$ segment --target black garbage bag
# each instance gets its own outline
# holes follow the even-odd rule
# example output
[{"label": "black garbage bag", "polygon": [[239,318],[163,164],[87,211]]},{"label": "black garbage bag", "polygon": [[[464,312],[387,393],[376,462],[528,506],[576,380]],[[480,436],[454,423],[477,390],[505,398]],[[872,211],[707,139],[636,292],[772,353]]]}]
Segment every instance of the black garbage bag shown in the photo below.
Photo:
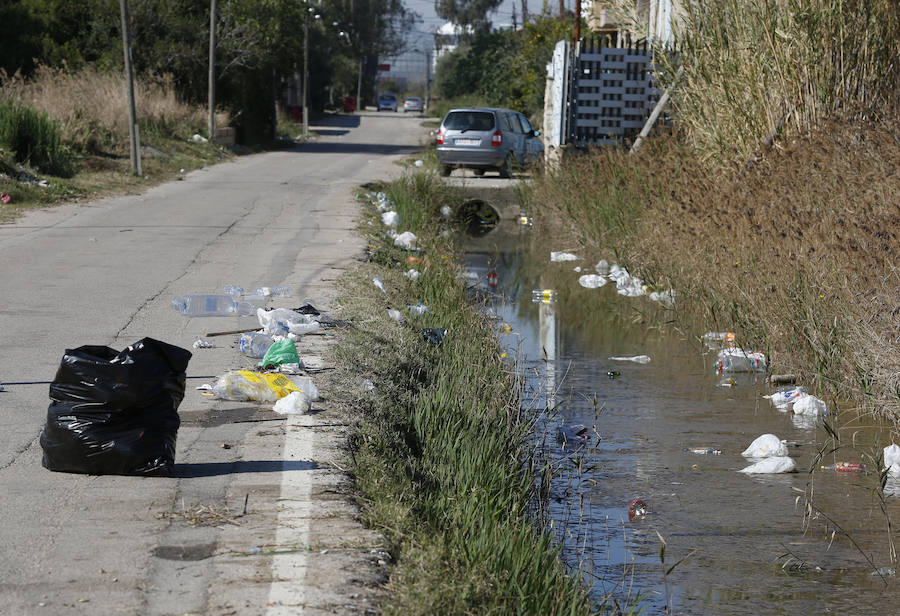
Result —
[{"label": "black garbage bag", "polygon": [[44,453],[42,463],[48,470],[77,473],[158,476],[171,476],[174,469],[176,438],[180,422],[176,409],[184,398],[187,366],[191,356],[190,351],[150,338],[145,338],[120,352],[104,346],[84,346],[66,351],[50,389],[50,403],[45,427],[40,436],[40,443]]}]

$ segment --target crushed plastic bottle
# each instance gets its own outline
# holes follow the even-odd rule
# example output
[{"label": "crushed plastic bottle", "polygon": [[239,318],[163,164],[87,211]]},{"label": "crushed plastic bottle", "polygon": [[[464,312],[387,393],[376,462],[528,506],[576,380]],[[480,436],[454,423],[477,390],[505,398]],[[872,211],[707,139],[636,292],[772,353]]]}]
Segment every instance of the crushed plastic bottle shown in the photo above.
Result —
[{"label": "crushed plastic bottle", "polygon": [[735,346],[735,334],[732,332],[708,332],[703,335],[702,340],[706,347],[712,350],[724,348],[730,348]]},{"label": "crushed plastic bottle", "polygon": [[717,360],[715,363],[715,371],[720,372],[766,372],[766,360],[765,355],[761,352],[749,352],[739,348],[726,348],[719,351]]},{"label": "crushed plastic bottle", "polygon": [[532,303],[544,303],[546,304],[555,303],[556,299],[556,291],[552,289],[546,289],[542,290],[532,290]]},{"label": "crushed plastic bottle", "polygon": [[717,449],[711,448],[684,448],[684,451],[687,452],[700,455],[721,455],[722,451]]},{"label": "crushed plastic bottle", "polygon": [[224,287],[224,294],[234,297],[239,297],[243,295],[244,291],[243,287],[238,286],[230,284]]},{"label": "crushed plastic bottle", "polygon": [[273,343],[272,338],[265,334],[256,332],[252,333],[245,333],[241,335],[239,342],[239,348],[242,353],[253,358],[263,358],[269,348]]},{"label": "crushed plastic bottle", "polygon": [[418,316],[422,315],[428,311],[428,307],[419,302],[415,305],[408,305],[407,307],[410,313]]},{"label": "crushed plastic bottle", "polygon": [[831,465],[821,466],[820,468],[824,470],[833,470],[836,472],[857,473],[866,471],[866,466],[860,463],[846,462],[838,462]]},{"label": "crushed plastic bottle", "polygon": [[223,294],[219,295],[213,294],[196,294],[174,298],[171,303],[173,308],[184,316],[193,317],[236,316],[248,316],[256,313],[257,307],[247,302],[236,302],[232,296]]}]

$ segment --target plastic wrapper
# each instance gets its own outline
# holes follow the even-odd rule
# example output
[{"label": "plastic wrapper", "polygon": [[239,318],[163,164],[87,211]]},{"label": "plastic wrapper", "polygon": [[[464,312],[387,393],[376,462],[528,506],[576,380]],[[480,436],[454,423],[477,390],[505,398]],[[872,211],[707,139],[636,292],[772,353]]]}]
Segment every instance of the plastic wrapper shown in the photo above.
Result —
[{"label": "plastic wrapper", "polygon": [[180,423],[177,408],[184,398],[186,369],[192,354],[187,350],[149,338],[144,338],[121,352],[102,346],[84,346],[66,351],[50,388],[50,403],[45,427],[40,436],[44,467],[54,471],[93,474],[168,476],[173,474],[177,433]]},{"label": "plastic wrapper", "polygon": [[273,373],[261,373],[244,370],[227,372],[218,378],[212,390],[215,397],[226,400],[241,401],[274,402],[300,389],[286,375]]},{"label": "plastic wrapper", "polygon": [[289,339],[284,339],[270,345],[263,358],[259,363],[259,367],[278,366],[284,364],[299,364],[300,362],[295,343]]}]

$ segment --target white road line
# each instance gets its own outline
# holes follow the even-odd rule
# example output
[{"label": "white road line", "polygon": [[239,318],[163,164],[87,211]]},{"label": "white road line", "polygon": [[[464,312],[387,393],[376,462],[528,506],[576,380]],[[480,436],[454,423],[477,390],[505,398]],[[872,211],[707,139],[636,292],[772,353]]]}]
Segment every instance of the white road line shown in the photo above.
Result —
[{"label": "white road line", "polygon": [[266,616],[302,616],[306,600],[304,586],[308,564],[308,546],[311,505],[312,471],[303,469],[292,468],[291,462],[308,462],[313,460],[313,430],[298,429],[298,426],[309,425],[309,417],[301,415],[287,415],[282,477],[274,552],[283,552],[272,557],[272,580]]}]

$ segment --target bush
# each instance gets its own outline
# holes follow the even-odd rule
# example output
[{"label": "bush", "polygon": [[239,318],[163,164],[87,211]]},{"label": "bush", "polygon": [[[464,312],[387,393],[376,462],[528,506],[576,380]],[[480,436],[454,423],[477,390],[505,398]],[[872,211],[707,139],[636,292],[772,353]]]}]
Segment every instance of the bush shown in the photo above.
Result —
[{"label": "bush", "polygon": [[62,142],[60,126],[45,114],[8,100],[2,100],[0,104],[0,144],[12,152],[17,162],[37,167],[49,174],[67,177],[71,175],[71,161],[67,150]]}]

